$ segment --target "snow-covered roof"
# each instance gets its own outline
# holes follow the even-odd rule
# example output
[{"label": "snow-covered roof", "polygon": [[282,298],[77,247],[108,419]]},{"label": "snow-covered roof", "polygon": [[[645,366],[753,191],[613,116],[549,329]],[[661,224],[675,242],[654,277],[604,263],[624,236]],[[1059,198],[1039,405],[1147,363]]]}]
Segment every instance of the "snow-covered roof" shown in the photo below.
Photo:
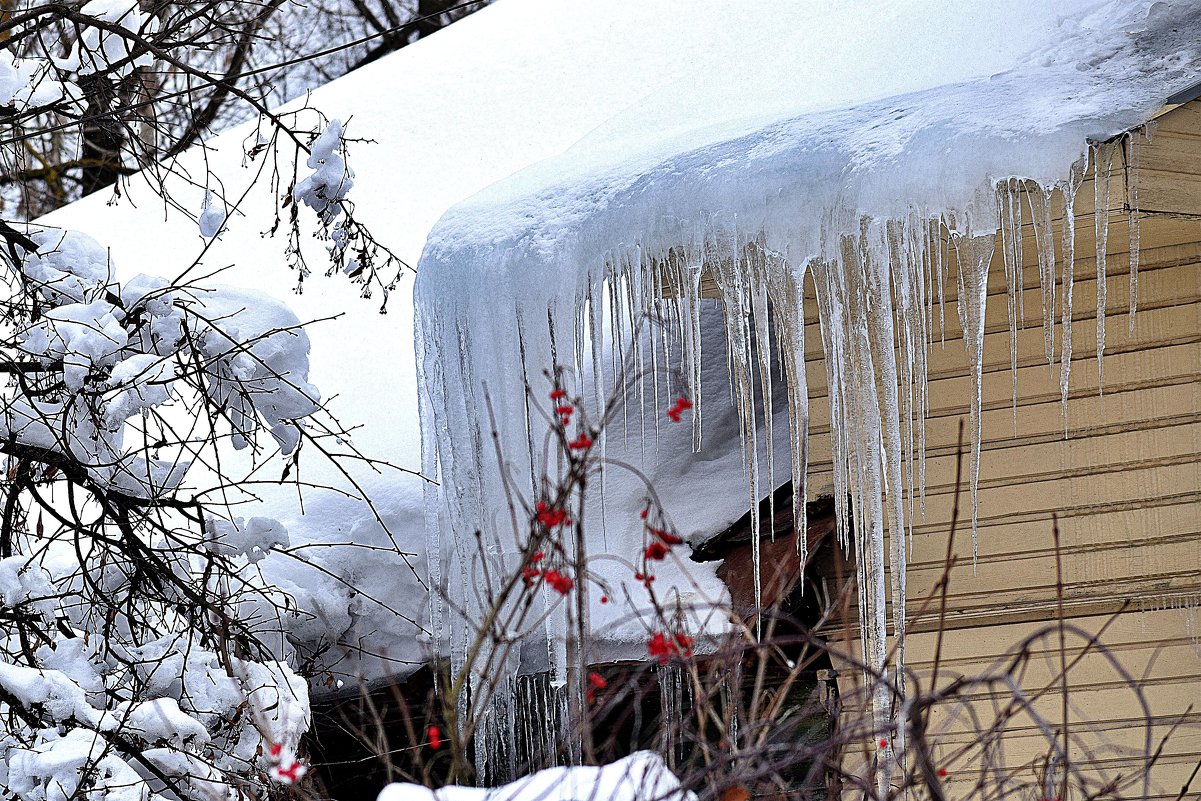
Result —
[{"label": "snow-covered roof", "polygon": [[[1019,176],[1050,185],[1064,179],[1090,139],[1103,140],[1146,121],[1175,93],[1201,80],[1196,38],[1201,11],[1194,3],[1120,0],[1081,0],[1052,4],[1015,0],[957,3],[952,12],[941,0],[785,3],[751,13],[737,5],[713,3],[685,14],[667,4],[659,9],[661,35],[691,60],[683,76],[657,85],[563,153],[499,183],[452,209],[433,231],[423,258],[422,284],[432,294],[481,278],[525,291],[553,281],[555,290],[576,289],[578,274],[634,246],[659,253],[721,226],[769,234],[797,261],[817,251],[823,213],[833,208],[880,218],[903,217],[916,207],[933,211],[966,208],[985,179]],[[607,62],[594,76],[598,85],[627,68],[623,42],[605,42]],[[605,5],[621,16],[621,3]]]}]

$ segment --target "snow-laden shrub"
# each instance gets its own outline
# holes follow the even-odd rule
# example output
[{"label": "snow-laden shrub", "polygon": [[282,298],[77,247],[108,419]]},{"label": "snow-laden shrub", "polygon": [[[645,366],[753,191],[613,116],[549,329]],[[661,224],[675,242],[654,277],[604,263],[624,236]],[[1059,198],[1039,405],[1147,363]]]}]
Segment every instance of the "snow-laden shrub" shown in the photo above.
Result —
[{"label": "snow-laden shrub", "polygon": [[[173,288],[163,279],[140,275],[122,286],[111,280],[105,250],[83,233],[45,230],[32,235],[39,251],[27,255],[22,266],[26,283],[43,311],[16,326],[13,337],[19,357],[27,358],[46,392],[20,393],[3,407],[0,437],[72,460],[98,482],[139,497],[154,497],[178,488],[191,461],[188,447],[162,458],[147,455],[147,441],[169,445],[176,439],[163,430],[161,408],[198,401],[214,405],[215,421],[236,448],[245,448],[264,427],[286,455],[294,451],[300,441],[300,421],[317,411],[320,394],[307,380],[308,339],[295,316],[277,301],[259,293],[231,287]],[[143,434],[132,447],[125,440],[134,430]]]},{"label": "snow-laden shrub", "polygon": [[[285,649],[265,646],[247,610],[265,618],[270,606],[293,608],[285,590],[264,584],[254,566],[268,553],[289,543],[285,527],[269,518],[233,516],[223,504],[235,479],[224,466],[228,446],[248,451],[252,470],[273,452],[293,459],[320,404],[317,390],[308,381],[308,341],[296,317],[277,301],[246,290],[177,284],[145,274],[118,283],[103,247],[82,233],[38,230],[31,233],[0,324],[1,366],[12,377],[0,396],[0,449],[6,468],[4,509],[0,519],[0,773],[3,797],[28,801],[207,801],[262,796],[268,786],[295,782],[306,770],[295,754],[309,725],[308,686],[284,660]],[[193,466],[216,483],[215,500],[185,484]]]}]

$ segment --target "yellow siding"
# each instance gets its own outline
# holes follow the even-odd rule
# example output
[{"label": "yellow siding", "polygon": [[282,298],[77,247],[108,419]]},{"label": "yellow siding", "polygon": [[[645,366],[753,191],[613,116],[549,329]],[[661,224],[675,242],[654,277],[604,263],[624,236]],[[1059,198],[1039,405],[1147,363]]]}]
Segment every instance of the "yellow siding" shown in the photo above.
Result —
[{"label": "yellow siding", "polygon": [[[999,243],[990,274],[984,362],[982,463],[979,496],[979,560],[972,564],[969,496],[963,487],[955,549],[959,561],[951,572],[942,676],[983,672],[1031,632],[1057,618],[1056,564],[1051,517],[1059,519],[1065,616],[1092,633],[1109,622],[1103,641],[1146,694],[1157,741],[1181,715],[1184,721],[1156,767],[1152,797],[1175,798],[1201,756],[1201,649],[1197,605],[1201,604],[1201,222],[1181,216],[1201,213],[1201,134],[1201,114],[1195,102],[1163,116],[1151,141],[1135,137],[1132,172],[1125,163],[1128,148],[1115,148],[1108,250],[1104,394],[1099,393],[1095,343],[1097,287],[1091,174],[1076,204],[1076,247],[1072,367],[1066,424],[1061,412],[1058,355],[1052,367],[1044,355],[1042,300],[1032,231],[1024,236],[1024,324],[1019,324],[1016,408],[1013,399],[1005,282]],[[940,338],[937,309],[929,368],[931,412],[927,425],[925,515],[914,520],[909,574],[909,665],[928,676],[936,635],[937,603],[918,613],[941,575],[955,491],[956,441],[960,420],[966,420],[971,389],[951,281],[944,301],[946,327]],[[1091,652],[1071,672],[1072,726],[1082,737],[1072,753],[1097,776],[1129,775],[1138,764],[1144,716],[1127,681]],[[810,487],[831,483],[828,408],[816,309],[810,306],[807,345],[813,421]],[[1047,743],[1029,720],[1012,724],[1003,762],[1014,771],[1025,772]],[[1134,201],[1127,185],[1137,192],[1141,241],[1138,315],[1129,327],[1129,210]],[[1023,679],[1023,687],[1041,686],[1058,670],[1058,651],[1047,641]],[[963,721],[947,723],[941,759],[968,739]],[[968,698],[968,705],[990,719],[996,699],[981,694]],[[1060,696],[1050,692],[1035,707],[1058,722]],[[970,765],[959,765],[950,780],[967,786]]]}]

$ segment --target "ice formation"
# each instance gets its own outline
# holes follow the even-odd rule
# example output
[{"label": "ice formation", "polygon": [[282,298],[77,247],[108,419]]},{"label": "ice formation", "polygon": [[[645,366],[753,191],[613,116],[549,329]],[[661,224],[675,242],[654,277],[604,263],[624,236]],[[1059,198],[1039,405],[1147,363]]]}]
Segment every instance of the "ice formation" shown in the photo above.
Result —
[{"label": "ice formation", "polygon": [[[541,372],[553,364],[573,367],[578,390],[598,408],[615,384],[625,349],[656,378],[634,395],[634,427],[648,434],[671,393],[685,391],[698,402],[694,445],[703,463],[732,444],[700,436],[725,400],[702,381],[702,279],[711,279],[722,302],[731,400],[737,413],[735,447],[746,470],[745,509],[771,490],[776,419],[772,359],[781,364],[798,517],[804,507],[809,415],[804,343],[806,281],[812,281],[826,362],[837,511],[858,554],[861,620],[868,661],[881,675],[903,663],[903,646],[889,666],[886,630],[905,628],[905,524],[921,513],[927,348],[943,315],[942,290],[955,282],[972,389],[970,477],[974,527],[980,462],[981,366],[989,270],[1005,270],[1012,342],[1021,319],[1021,230],[1028,222],[1036,237],[1047,360],[1058,359],[1065,405],[1071,363],[1076,194],[1086,173],[1096,174],[1095,201],[1104,208],[1111,189],[1108,172],[1123,133],[1146,122],[1174,92],[1201,81],[1201,11],[1191,2],[1077,2],[1066,20],[1030,22],[1001,71],[960,54],[934,75],[922,74],[881,100],[875,73],[855,67],[855,57],[887,63],[885,55],[858,49],[887,39],[897,3],[865,4],[880,17],[815,47],[838,69],[792,62],[814,52],[795,42],[749,42],[736,67],[717,60],[617,117],[569,150],[492,187],[448,212],[428,239],[415,291],[426,473],[440,478],[429,502],[431,586],[470,585],[467,533],[482,528],[499,565],[513,549],[499,521],[509,478],[537,475],[540,433],[526,394],[545,385]],[[659,480],[691,480],[675,445],[658,437],[647,458]],[[459,661],[466,632],[447,610],[465,598],[434,606],[433,626]],[[606,477],[602,534],[612,539],[622,524],[615,513],[633,505]],[[1098,292],[1105,292],[1107,214],[1096,214]],[[503,738],[512,723],[501,699],[487,737]],[[839,6],[814,12],[816,30],[850,12]],[[488,444],[492,430],[509,447],[500,471]],[[666,322],[651,335],[635,333],[634,324],[648,315]],[[1062,241],[1052,234],[1052,203],[1065,210]],[[682,386],[655,367],[667,364],[680,369]],[[1103,295],[1096,348],[1104,358]],[[876,697],[877,715],[886,723],[887,693]],[[616,453],[619,437],[608,436],[605,453]],[[974,35],[1006,40],[985,26]]]}]

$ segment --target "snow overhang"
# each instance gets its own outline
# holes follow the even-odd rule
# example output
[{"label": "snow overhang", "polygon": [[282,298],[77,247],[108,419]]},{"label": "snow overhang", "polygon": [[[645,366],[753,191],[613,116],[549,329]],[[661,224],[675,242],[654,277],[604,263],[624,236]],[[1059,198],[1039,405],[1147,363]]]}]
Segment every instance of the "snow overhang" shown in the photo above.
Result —
[{"label": "snow overhang", "polygon": [[[1113,152],[1097,145],[1145,123],[1201,77],[1201,7],[1180,2],[1077,3],[1064,21],[1041,20],[998,69],[979,71],[964,54],[1013,32],[980,23],[955,44],[956,57],[930,54],[947,69],[883,97],[866,88],[850,54],[884,64],[896,50],[871,50],[890,36],[886,19],[810,44],[840,68],[822,72],[820,61],[797,71],[771,31],[756,26],[744,54],[759,73],[734,60],[694,74],[614,118],[561,155],[528,168],[448,211],[427,239],[415,288],[424,420],[423,459],[451,490],[431,500],[432,522],[452,562],[455,533],[496,520],[509,486],[480,471],[488,432],[512,446],[503,459],[509,476],[537,474],[539,432],[528,399],[539,397],[543,369],[566,365],[596,409],[620,381],[621,353],[649,366],[659,354],[681,370],[627,396],[634,406],[624,439],[607,438],[608,456],[633,460],[672,501],[703,510],[694,542],[736,520],[775,487],[770,448],[790,450],[793,484],[805,483],[808,411],[804,372],[805,281],[815,285],[831,405],[836,500],[854,497],[857,559],[865,590],[860,616],[871,662],[883,666],[887,606],[894,631],[904,631],[904,529],[902,455],[909,458],[901,433],[903,409],[919,416],[925,367],[918,355],[929,334],[919,321],[933,289],[922,278],[955,262],[968,374],[976,376],[975,440],[988,268],[994,252],[1013,251],[997,234],[1030,199],[1036,216],[1048,219],[1053,193],[1066,220],[1086,171],[1103,164],[1095,197],[1109,208]],[[605,547],[634,547],[641,530],[630,522],[646,490],[609,478],[600,515]],[[655,415],[681,389],[697,400],[697,418],[687,443],[658,431]],[[702,275],[708,275],[723,302],[722,321],[703,321]],[[847,102],[838,104],[809,83],[829,89],[845,80]],[[648,336],[637,325],[650,316],[667,331]],[[788,399],[763,406],[782,382]],[[918,38],[908,49],[945,46]],[[852,13],[839,7],[814,24]],[[973,492],[978,478],[978,455],[970,468]],[[1008,8],[1014,19],[1039,9]],[[765,103],[753,109],[741,91]],[[711,363],[714,345],[726,356]]]}]

